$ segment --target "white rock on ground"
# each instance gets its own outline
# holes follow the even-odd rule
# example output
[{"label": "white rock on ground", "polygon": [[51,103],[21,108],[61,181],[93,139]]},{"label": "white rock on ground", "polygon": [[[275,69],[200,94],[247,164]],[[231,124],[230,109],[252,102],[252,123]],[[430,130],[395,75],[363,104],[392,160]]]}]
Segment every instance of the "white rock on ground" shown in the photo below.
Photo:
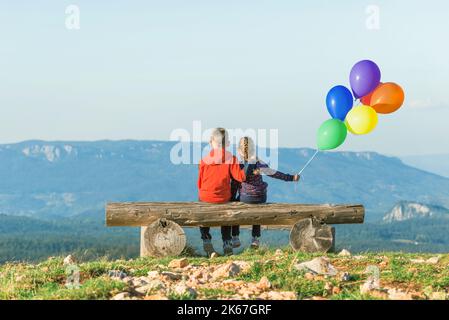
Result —
[{"label": "white rock on ground", "polygon": [[230,277],[233,277],[237,275],[241,272],[241,269],[239,265],[233,262],[230,262],[225,264],[218,267],[212,274],[212,278],[215,279]]},{"label": "white rock on ground", "polygon": [[189,263],[187,258],[182,258],[180,259],[175,259],[171,261],[168,265],[169,268],[176,268],[181,269],[186,267],[190,264]]},{"label": "white rock on ground", "polygon": [[115,296],[110,299],[112,300],[126,300],[130,299],[131,296],[129,292],[122,292],[115,295]]},{"label": "white rock on ground", "polygon": [[234,261],[233,263],[239,266],[240,268],[240,272],[244,272],[248,271],[251,267],[252,266],[251,263],[244,261]]},{"label": "white rock on ground", "polygon": [[434,256],[436,257],[432,257],[426,260],[426,263],[431,264],[438,264],[438,263],[440,259],[440,257],[438,256]]},{"label": "white rock on ground", "polygon": [[144,286],[148,284],[148,282],[142,279],[138,278],[133,278],[132,283],[133,286],[135,287],[139,287]]},{"label": "white rock on ground", "polygon": [[444,292],[432,292],[429,297],[432,300],[446,300],[448,297],[448,295]]},{"label": "white rock on ground", "polygon": [[319,257],[309,261],[301,263],[295,265],[295,268],[301,271],[311,272],[315,274],[323,275],[334,276],[338,273],[334,266],[332,266],[327,258],[321,257]]},{"label": "white rock on ground", "polygon": [[274,255],[278,257],[283,255],[283,251],[280,249],[276,249],[275,254]]},{"label": "white rock on ground", "polygon": [[266,276],[263,276],[260,280],[257,285],[258,288],[262,290],[266,290],[270,289],[272,285]]},{"label": "white rock on ground", "polygon": [[342,249],[338,255],[339,256],[347,257],[351,256],[351,254],[348,250],[344,249],[343,250]]},{"label": "white rock on ground", "polygon": [[391,300],[411,300],[413,299],[411,294],[409,293],[407,293],[399,289],[394,288],[390,288],[389,290],[388,288],[388,298]]},{"label": "white rock on ground", "polygon": [[76,260],[75,259],[72,255],[69,255],[65,257],[63,261],[63,265],[71,265],[75,264]]},{"label": "white rock on ground", "polygon": [[161,290],[165,289],[165,285],[162,281],[158,280],[154,280],[149,283],[143,286],[135,288],[135,291],[141,294],[145,295],[154,290]]},{"label": "white rock on ground", "polygon": [[192,288],[188,286],[184,283],[180,283],[173,287],[173,291],[175,294],[182,295],[189,295],[194,298],[195,297],[197,296],[197,292]]},{"label": "white rock on ground", "polygon": [[153,279],[159,278],[160,274],[159,275],[159,271],[149,271],[147,274],[148,278]]},{"label": "white rock on ground", "polygon": [[360,287],[360,293],[363,294],[367,294],[374,290],[380,290],[379,282],[372,278],[370,278],[364,282]]},{"label": "white rock on ground", "polygon": [[432,257],[426,260],[422,258],[412,259],[410,259],[410,262],[417,264],[423,263],[432,264],[438,264],[440,257],[438,256],[434,256],[436,257]]}]

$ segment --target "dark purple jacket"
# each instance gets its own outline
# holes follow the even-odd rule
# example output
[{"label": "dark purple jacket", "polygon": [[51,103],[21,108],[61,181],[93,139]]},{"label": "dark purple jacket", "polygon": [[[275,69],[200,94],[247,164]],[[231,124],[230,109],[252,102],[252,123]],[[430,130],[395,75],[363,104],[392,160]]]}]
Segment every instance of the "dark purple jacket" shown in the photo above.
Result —
[{"label": "dark purple jacket", "polygon": [[[242,184],[233,181],[232,186],[232,192],[238,190],[239,194],[239,198],[237,198],[239,201],[251,203],[262,203],[266,202],[267,194],[267,190],[268,184],[263,181],[262,175],[266,175],[273,178],[285,181],[293,181],[294,177],[293,175],[283,173],[272,169],[265,163],[257,159],[257,162],[243,165],[240,166],[245,169],[246,179]],[[254,174],[254,170],[258,170],[261,174]]]}]

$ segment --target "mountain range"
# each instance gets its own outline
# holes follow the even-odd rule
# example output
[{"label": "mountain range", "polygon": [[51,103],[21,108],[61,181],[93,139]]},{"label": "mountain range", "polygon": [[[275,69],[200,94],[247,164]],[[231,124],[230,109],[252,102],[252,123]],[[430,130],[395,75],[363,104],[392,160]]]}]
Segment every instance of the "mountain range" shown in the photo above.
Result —
[{"label": "mountain range", "polygon": [[[21,143],[0,145],[0,213],[11,215],[22,215],[40,218],[68,217],[77,215],[102,216],[106,201],[196,201],[196,196],[197,165],[176,165],[170,162],[170,151],[176,142],[150,141],[106,141],[86,142],[64,141],[57,142],[37,141],[26,141]],[[397,158],[385,156],[374,152],[328,152],[319,154],[303,174],[300,183],[296,185],[265,178],[269,185],[269,201],[278,202],[321,203],[363,203],[367,209],[367,220],[381,220],[386,211],[399,201],[406,200],[449,206],[449,179],[408,166]],[[281,148],[278,153],[281,172],[294,173],[300,170],[312,155],[314,150],[305,148],[293,149]]]}]

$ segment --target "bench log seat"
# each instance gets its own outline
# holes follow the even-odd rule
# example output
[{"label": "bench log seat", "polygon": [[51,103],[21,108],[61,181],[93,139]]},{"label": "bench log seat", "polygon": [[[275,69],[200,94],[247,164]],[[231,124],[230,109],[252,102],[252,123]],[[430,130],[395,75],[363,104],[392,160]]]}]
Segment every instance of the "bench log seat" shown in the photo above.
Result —
[{"label": "bench log seat", "polygon": [[182,227],[195,227],[202,226],[217,227],[225,225],[236,225],[247,226],[255,224],[284,228],[290,225],[290,244],[294,250],[306,252],[327,252],[333,250],[335,243],[335,231],[331,224],[346,224],[363,223],[365,211],[363,205],[355,204],[332,205],[328,204],[299,204],[283,203],[249,204],[238,202],[232,202],[224,204],[211,204],[199,202],[125,202],[121,203],[107,203],[106,208],[106,226],[128,226],[141,227],[141,256],[175,256],[182,252],[186,244],[186,238]]}]

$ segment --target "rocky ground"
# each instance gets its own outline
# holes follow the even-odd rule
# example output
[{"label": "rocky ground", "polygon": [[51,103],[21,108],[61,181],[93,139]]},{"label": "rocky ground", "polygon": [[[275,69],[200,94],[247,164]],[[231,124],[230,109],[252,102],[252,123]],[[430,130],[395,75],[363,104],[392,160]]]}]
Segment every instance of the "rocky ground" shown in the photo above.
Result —
[{"label": "rocky ground", "polygon": [[353,255],[345,249],[338,254],[315,255],[292,252],[290,249],[280,250],[261,249],[257,251],[248,250],[237,256],[208,258],[189,256],[159,259],[145,258],[133,260],[100,261],[79,263],[71,256],[64,258],[52,258],[38,265],[20,264],[7,264],[0,267],[0,299],[111,299],[115,300],[132,299],[158,300],[171,299],[321,299],[449,299],[449,255],[437,255],[392,253]]},{"label": "rocky ground", "polygon": [[190,264],[187,258],[173,259],[168,265],[169,271],[163,271],[164,267],[159,270],[150,271],[146,276],[134,277],[130,277],[120,272],[111,271],[111,276],[127,284],[127,291],[119,293],[111,298],[115,300],[128,299],[147,299],[147,300],[175,298],[200,299],[207,299],[211,292],[216,294],[216,298],[227,299],[276,299],[280,300],[287,299],[297,299],[296,293],[291,291],[282,291],[274,290],[272,284],[266,276],[261,277],[259,281],[248,281],[235,279],[239,276],[246,273],[252,268],[253,264],[245,261],[236,260],[214,265],[204,262],[198,265]]}]

